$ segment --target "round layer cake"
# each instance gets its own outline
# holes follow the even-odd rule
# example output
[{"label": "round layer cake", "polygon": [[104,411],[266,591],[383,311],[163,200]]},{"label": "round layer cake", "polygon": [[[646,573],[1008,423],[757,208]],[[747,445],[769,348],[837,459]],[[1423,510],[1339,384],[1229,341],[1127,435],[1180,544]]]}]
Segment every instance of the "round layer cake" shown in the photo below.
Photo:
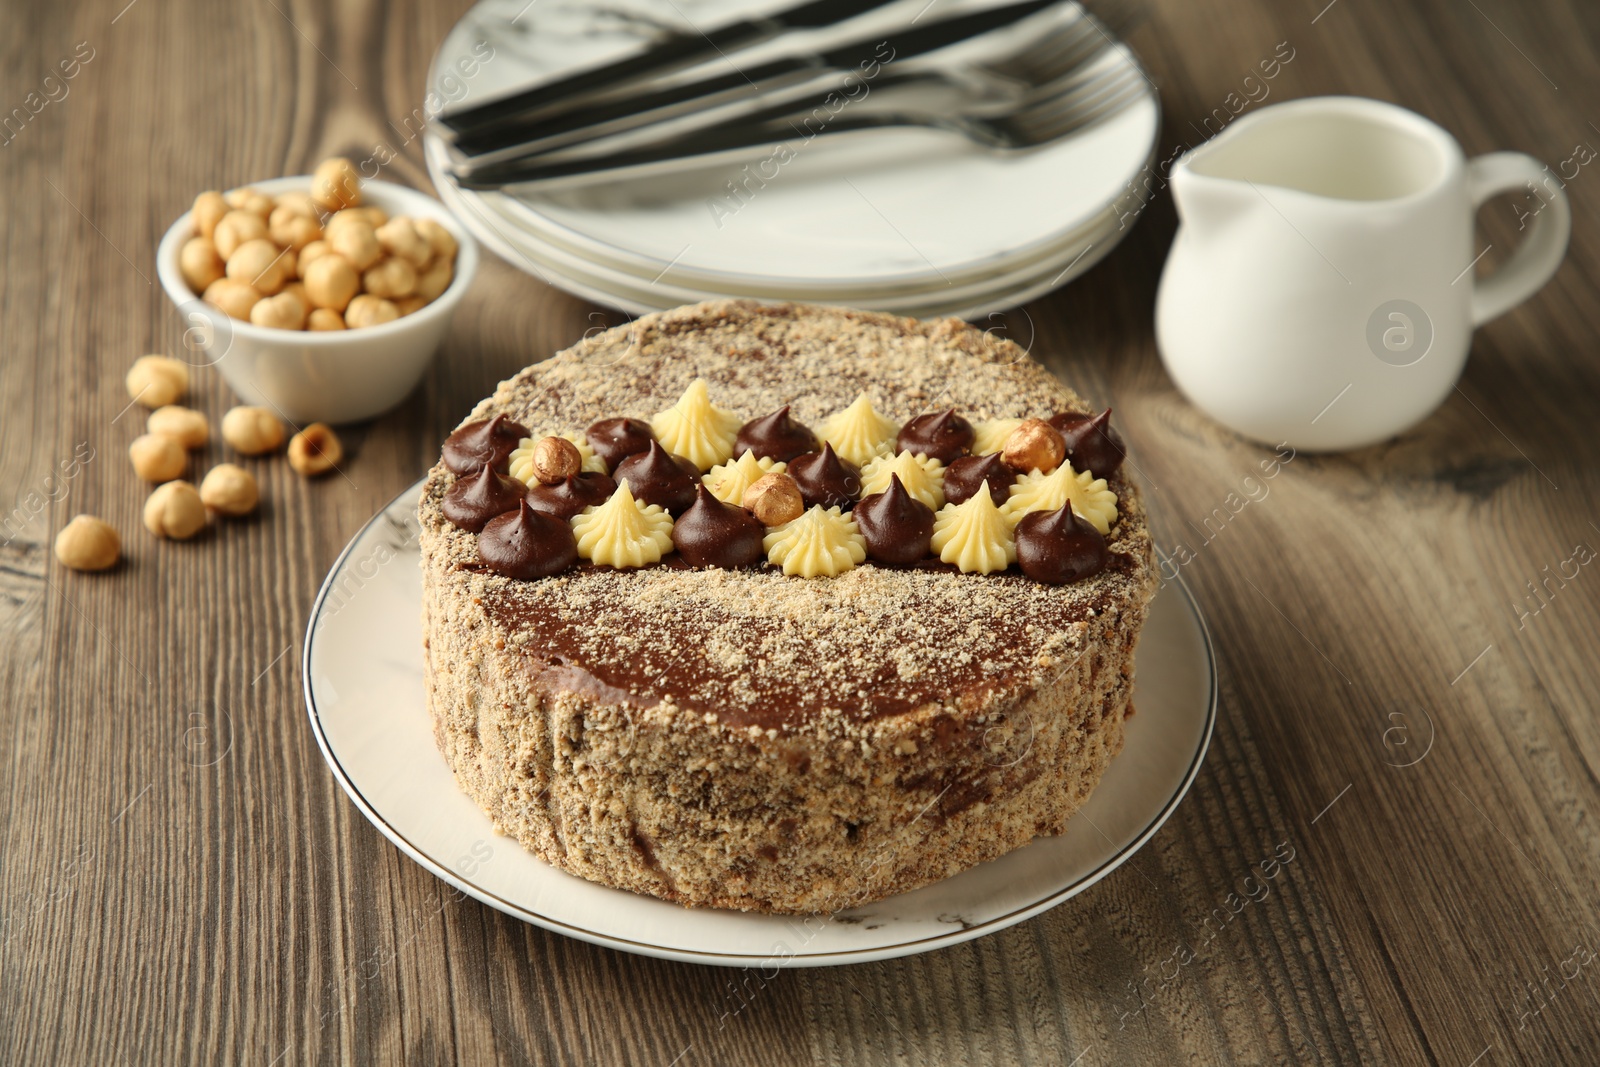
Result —
[{"label": "round layer cake", "polygon": [[[481,562],[477,536],[448,521],[441,504],[458,477],[442,462],[429,473],[420,505],[427,691],[437,742],[462,787],[507,834],[551,865],[592,881],[685,904],[785,913],[827,913],[917,888],[1063,830],[1121,747],[1132,685],[1134,648],[1156,580],[1140,494],[1119,469],[1108,480],[1118,504],[1100,573],[1068,584],[1041,584],[1012,567],[983,575],[941,565],[859,565],[831,577],[796,577],[768,564],[727,570],[663,564],[627,570],[581,563],[553,576],[526,580],[499,575]],[[620,416],[649,420],[703,378],[716,405],[751,420],[789,404],[793,418],[813,429],[865,393],[876,410],[899,423],[950,407],[974,422],[1092,410],[1013,344],[954,320],[922,321],[834,308],[719,301],[652,315],[586,340],[503,383],[462,425],[505,415],[539,440]]]}]

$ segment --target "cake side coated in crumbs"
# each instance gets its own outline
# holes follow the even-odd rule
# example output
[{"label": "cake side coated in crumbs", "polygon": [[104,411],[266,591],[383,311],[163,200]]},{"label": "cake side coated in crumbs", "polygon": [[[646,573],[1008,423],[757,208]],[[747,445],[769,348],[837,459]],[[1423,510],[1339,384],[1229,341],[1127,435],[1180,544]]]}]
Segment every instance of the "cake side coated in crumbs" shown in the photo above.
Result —
[{"label": "cake side coated in crumbs", "polygon": [[[727,570],[578,568],[552,578],[517,582],[481,568],[474,537],[445,521],[439,503],[456,478],[441,463],[429,475],[421,504],[427,691],[437,742],[464,790],[509,834],[553,866],[600,883],[688,904],[791,913],[829,912],[909,890],[1004,854],[1037,836],[1061,833],[1122,745],[1137,637],[1156,581],[1139,492],[1120,473],[1110,480],[1119,511],[1104,572],[1071,585],[1041,585],[1015,574],[967,575],[940,568],[864,566],[831,578],[790,578],[769,569]],[[791,404],[793,418],[813,428],[866,391],[877,410],[902,423],[919,413],[952,407],[972,421],[1090,410],[1015,346],[954,320],[923,322],[868,312],[726,301],[674,309],[591,338],[502,384],[464,423],[503,413],[541,438],[621,415],[649,419],[703,377],[716,404],[749,420]]]}]

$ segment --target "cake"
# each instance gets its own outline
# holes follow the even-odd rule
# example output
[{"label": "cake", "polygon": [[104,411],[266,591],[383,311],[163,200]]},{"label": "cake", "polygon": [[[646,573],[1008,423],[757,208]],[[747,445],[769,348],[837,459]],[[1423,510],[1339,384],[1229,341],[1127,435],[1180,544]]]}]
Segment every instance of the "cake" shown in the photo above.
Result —
[{"label": "cake", "polygon": [[[838,308],[718,301],[651,315],[585,340],[505,381],[464,420],[426,480],[420,503],[427,702],[437,744],[464,791],[508,834],[550,865],[593,882],[688,905],[795,914],[830,913],[926,885],[1065,829],[1123,744],[1137,639],[1156,580],[1145,514],[1109,422],[1011,343],[954,320],[922,321]],[[1059,476],[1004,465],[1018,447],[1065,441]],[[803,490],[805,513],[766,529],[753,516],[790,507],[791,486]],[[626,525],[643,556],[613,556],[615,523]],[[1081,508],[1045,492],[1075,475]],[[760,443],[735,460],[729,441]]]}]

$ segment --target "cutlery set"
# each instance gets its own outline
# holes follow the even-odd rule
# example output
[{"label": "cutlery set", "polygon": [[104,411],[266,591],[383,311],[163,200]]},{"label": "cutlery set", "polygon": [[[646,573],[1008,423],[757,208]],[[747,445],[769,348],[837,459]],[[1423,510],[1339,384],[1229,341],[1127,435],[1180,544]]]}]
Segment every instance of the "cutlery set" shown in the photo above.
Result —
[{"label": "cutlery set", "polygon": [[[594,65],[435,118],[434,132],[448,150],[450,176],[462,188],[480,190],[586,178],[648,178],[754,154],[788,140],[905,127],[949,132],[985,149],[1015,152],[1069,137],[1144,99],[1149,87],[1142,70],[1121,55],[1118,38],[1134,20],[1122,4],[1107,3],[1093,16],[1074,3],[1034,0],[924,20],[907,7],[892,29],[850,34],[850,24],[887,3],[883,0],[819,0],[761,18],[736,20],[706,32],[670,32],[620,60]],[[790,37],[810,41],[820,31],[843,32],[843,40],[787,50],[777,57],[750,64],[745,54],[761,46],[766,55]],[[1002,36],[1004,44],[975,55],[964,45]]]}]

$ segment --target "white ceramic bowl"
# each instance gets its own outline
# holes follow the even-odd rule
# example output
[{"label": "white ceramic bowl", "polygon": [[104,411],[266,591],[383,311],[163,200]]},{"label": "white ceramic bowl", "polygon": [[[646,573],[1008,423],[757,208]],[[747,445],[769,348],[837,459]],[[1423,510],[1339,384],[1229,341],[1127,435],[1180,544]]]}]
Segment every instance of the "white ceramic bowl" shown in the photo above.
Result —
[{"label": "white ceramic bowl", "polygon": [[[478,266],[478,244],[440,202],[420,192],[391,183],[369,180],[362,183],[363,203],[376,205],[389,214],[435,219],[454,235],[459,246],[452,283],[436,300],[412,314],[382,325],[342,331],[315,332],[274,329],[231,318],[190,290],[179,269],[180,247],[194,232],[189,212],[180,217],[164,235],[157,252],[158,276],[185,323],[182,358],[195,365],[215,365],[242,402],[272,408],[293,422],[347,423],[370,418],[395,407],[419,382]],[[310,189],[310,176],[294,176],[253,183],[252,187],[270,195]]]}]

